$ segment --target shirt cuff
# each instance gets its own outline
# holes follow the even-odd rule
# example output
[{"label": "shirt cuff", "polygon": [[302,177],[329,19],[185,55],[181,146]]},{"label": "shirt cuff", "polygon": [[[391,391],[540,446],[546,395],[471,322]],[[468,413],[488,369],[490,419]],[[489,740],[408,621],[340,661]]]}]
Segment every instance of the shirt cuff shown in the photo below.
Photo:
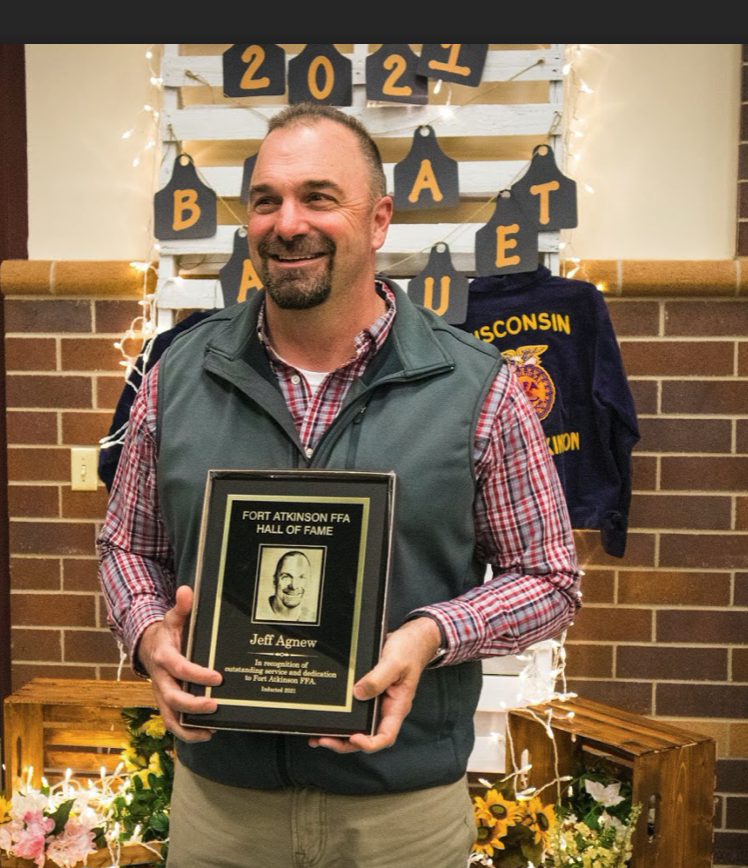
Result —
[{"label": "shirt cuff", "polygon": [[407,616],[406,621],[414,620],[418,618],[425,617],[429,618],[436,623],[440,634],[440,641],[439,646],[431,659],[427,664],[427,668],[437,666],[442,663],[448,654],[448,649],[444,627],[437,616],[431,612],[423,610],[415,610]]}]

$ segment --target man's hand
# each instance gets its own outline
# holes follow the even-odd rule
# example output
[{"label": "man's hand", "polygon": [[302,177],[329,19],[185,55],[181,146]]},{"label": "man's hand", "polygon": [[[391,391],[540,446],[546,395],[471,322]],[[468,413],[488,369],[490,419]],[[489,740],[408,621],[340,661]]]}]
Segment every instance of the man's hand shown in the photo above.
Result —
[{"label": "man's hand", "polygon": [[192,607],[193,593],[189,587],[181,586],[177,589],[175,606],[167,612],[163,620],[149,625],[142,634],[137,650],[138,657],[151,678],[153,691],[166,729],[185,742],[198,742],[210,740],[212,734],[209,730],[186,728],[179,724],[180,712],[209,713],[217,709],[217,701],[208,697],[197,697],[182,690],[181,682],[186,681],[204,685],[216,686],[223,680],[219,672],[191,663],[181,652],[183,631]]},{"label": "man's hand", "polygon": [[381,694],[380,719],[377,731],[373,736],[357,733],[347,738],[325,737],[311,737],[308,743],[314,747],[327,747],[339,753],[348,753],[358,751],[373,753],[394,744],[404,719],[411,710],[413,697],[423,669],[434,656],[441,642],[440,630],[435,621],[427,616],[407,622],[388,635],[379,663],[353,686],[354,696],[360,700],[367,700]]}]

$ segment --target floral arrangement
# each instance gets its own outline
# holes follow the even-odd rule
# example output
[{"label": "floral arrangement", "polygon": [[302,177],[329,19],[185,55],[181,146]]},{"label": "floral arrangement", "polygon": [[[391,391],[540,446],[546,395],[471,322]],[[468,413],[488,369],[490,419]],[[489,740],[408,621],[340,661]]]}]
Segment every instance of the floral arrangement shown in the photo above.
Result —
[{"label": "floral arrangement", "polygon": [[129,745],[121,755],[126,770],[129,774],[128,783],[112,800],[109,811],[109,819],[119,825],[118,834],[120,842],[136,839],[143,843],[160,842],[161,859],[155,864],[155,868],[164,868],[168,851],[169,817],[174,771],[173,748],[173,736],[166,731],[160,715],[148,708],[123,709],[122,713],[126,722],[129,736]]},{"label": "floral arrangement", "polygon": [[85,863],[89,855],[101,849],[108,849],[112,866],[117,866],[122,845],[138,843],[151,850],[155,859],[154,868],[164,868],[168,844],[169,820],[168,814],[173,776],[173,742],[157,712],[147,707],[122,710],[129,737],[129,746],[121,753],[119,765],[111,775],[107,775],[103,766],[99,779],[82,782],[67,771],[63,779],[51,786],[43,777],[40,789],[31,785],[33,769],[28,770],[25,780],[15,784],[11,800],[0,797],[0,850],[42,868],[49,863],[64,868],[72,868]]},{"label": "floral arrangement", "polygon": [[580,768],[572,779],[565,779],[568,783],[565,796],[553,805],[545,804],[535,790],[515,791],[513,775],[493,784],[481,780],[486,789],[483,794],[472,796],[477,829],[477,839],[470,856],[470,864],[496,868],[625,868],[632,856],[632,837],[642,805],[632,804],[630,784],[618,776],[618,770],[601,758],[589,767]]}]

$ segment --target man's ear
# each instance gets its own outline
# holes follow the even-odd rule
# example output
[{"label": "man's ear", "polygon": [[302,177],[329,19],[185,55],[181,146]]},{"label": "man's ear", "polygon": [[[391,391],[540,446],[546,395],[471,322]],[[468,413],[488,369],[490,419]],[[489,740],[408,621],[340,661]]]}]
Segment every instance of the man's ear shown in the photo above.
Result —
[{"label": "man's ear", "polygon": [[372,217],[372,246],[374,250],[380,249],[385,241],[387,232],[393,215],[394,205],[392,197],[388,195],[384,195],[375,206]]}]

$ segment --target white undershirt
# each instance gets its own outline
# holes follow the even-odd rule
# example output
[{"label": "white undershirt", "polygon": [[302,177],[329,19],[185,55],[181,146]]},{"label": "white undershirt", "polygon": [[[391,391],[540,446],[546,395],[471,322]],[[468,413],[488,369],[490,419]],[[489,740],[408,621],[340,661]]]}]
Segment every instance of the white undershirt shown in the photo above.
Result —
[{"label": "white undershirt", "polygon": [[329,372],[325,371],[311,371],[295,366],[299,373],[303,375],[307,381],[311,389],[314,395],[322,382]]}]

